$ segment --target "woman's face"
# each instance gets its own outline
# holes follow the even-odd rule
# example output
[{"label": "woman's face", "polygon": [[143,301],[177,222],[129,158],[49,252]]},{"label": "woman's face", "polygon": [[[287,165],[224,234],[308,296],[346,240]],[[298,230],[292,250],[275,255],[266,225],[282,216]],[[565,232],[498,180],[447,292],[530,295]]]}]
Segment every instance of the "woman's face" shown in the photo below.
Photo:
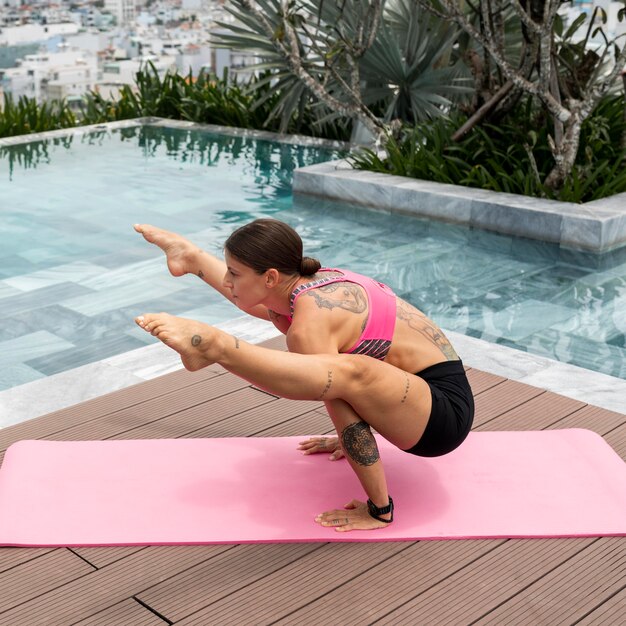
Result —
[{"label": "woman's face", "polygon": [[223,281],[223,285],[231,291],[232,297],[235,303],[239,308],[246,309],[254,306],[262,302],[267,295],[266,282],[266,274],[260,275],[253,269],[240,261],[225,251],[225,260],[227,268]]}]

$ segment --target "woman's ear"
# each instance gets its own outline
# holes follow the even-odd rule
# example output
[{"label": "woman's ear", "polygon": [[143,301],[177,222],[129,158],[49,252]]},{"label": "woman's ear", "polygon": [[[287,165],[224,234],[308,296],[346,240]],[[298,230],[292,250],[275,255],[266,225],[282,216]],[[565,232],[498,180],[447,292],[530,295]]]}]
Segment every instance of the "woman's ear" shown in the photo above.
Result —
[{"label": "woman's ear", "polygon": [[280,279],[280,272],[276,269],[272,268],[267,270],[265,274],[265,282],[266,288],[273,288],[279,283]]}]

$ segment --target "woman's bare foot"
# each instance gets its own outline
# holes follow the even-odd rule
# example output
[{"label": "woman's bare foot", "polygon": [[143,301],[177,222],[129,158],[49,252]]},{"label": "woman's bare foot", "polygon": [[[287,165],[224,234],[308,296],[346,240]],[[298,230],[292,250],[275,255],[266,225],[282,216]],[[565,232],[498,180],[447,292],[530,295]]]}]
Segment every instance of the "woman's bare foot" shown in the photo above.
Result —
[{"label": "woman's bare foot", "polygon": [[148,224],[135,224],[134,228],[138,233],[142,234],[145,240],[161,248],[166,255],[168,268],[173,276],[181,276],[191,271],[192,259],[193,255],[197,253],[198,249],[190,241],[175,233],[152,226]]},{"label": "woman's bare foot", "polygon": [[165,313],[145,314],[135,318],[135,322],[142,328],[156,337],[166,345],[180,354],[183,365],[187,370],[196,371],[217,361],[222,351],[222,333],[209,325],[183,318],[176,317]]}]

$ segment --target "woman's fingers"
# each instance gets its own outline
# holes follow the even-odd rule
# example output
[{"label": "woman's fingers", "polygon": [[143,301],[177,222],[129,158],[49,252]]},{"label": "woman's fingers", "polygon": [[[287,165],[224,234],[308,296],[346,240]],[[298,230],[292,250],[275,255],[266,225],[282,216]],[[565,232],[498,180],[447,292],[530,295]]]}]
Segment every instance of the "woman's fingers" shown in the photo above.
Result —
[{"label": "woman's fingers", "polygon": [[298,449],[300,450],[305,454],[310,454],[332,452],[330,459],[332,460],[336,460],[342,457],[343,453],[338,443],[338,439],[335,437],[312,437],[299,443]]},{"label": "woman's fingers", "polygon": [[315,521],[319,524],[325,527],[333,528],[338,532],[344,532],[354,530],[372,530],[385,527],[389,525],[370,516],[365,503],[358,500],[353,500],[342,509],[337,509],[325,512],[316,516]]}]

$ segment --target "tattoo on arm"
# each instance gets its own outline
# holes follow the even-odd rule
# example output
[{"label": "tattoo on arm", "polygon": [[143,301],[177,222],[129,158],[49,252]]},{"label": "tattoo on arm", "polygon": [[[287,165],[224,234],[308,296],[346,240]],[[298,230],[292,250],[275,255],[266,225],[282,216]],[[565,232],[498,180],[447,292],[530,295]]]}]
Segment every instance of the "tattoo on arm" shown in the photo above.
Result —
[{"label": "tattoo on arm", "polygon": [[372,465],[378,461],[380,457],[376,441],[368,424],[362,421],[348,425],[341,433],[341,440],[343,449],[346,454],[359,465],[368,466]]},{"label": "tattoo on arm", "polygon": [[327,382],[325,387],[321,394],[317,399],[322,400],[329,390],[332,384],[332,370],[328,370],[327,377]]},{"label": "tattoo on arm", "polygon": [[193,335],[191,339],[191,342],[192,346],[196,347],[201,343],[202,339],[203,338],[199,335]]},{"label": "tattoo on arm", "polygon": [[235,349],[239,349],[240,345],[239,339],[236,337],[234,337],[235,345]]}]

